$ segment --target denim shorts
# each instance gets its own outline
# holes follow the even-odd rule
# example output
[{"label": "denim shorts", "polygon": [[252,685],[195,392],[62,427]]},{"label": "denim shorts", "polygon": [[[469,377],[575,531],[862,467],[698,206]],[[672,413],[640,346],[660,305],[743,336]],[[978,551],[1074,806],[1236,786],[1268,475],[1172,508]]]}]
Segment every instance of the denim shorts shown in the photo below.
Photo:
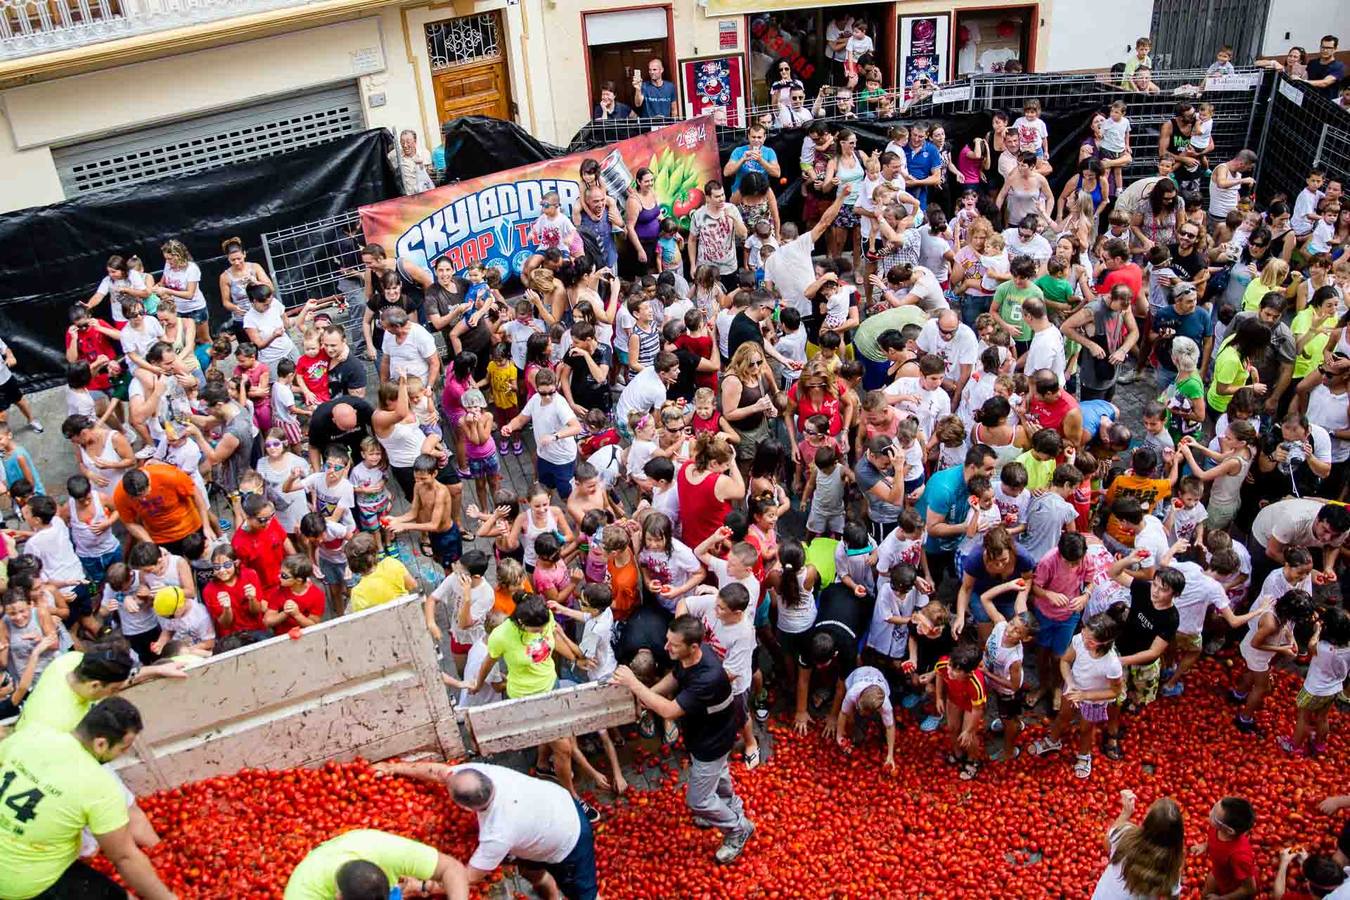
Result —
[{"label": "denim shorts", "polygon": [[1032,607],[1040,627],[1037,636],[1037,645],[1048,650],[1055,656],[1063,656],[1067,650],[1078,627],[1081,614],[1077,612],[1064,621],[1053,620],[1044,615],[1039,608]]},{"label": "denim shorts", "polygon": [[[973,619],[977,623],[991,623],[992,621],[980,600],[979,595],[972,594],[969,608]],[[995,609],[1007,620],[1012,620],[1013,614],[1015,599],[1004,601],[1002,597],[994,602]]]},{"label": "denim shorts", "polygon": [[204,323],[209,321],[209,310],[205,307],[201,309],[190,311],[179,311],[180,317],[187,318],[195,322]]}]

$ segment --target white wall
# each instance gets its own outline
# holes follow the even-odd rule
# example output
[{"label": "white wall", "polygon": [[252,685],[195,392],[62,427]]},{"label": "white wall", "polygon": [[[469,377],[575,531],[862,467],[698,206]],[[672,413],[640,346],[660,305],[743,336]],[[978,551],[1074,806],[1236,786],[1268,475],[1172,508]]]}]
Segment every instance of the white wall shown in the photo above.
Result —
[{"label": "white wall", "polygon": [[1339,36],[1342,51],[1350,47],[1350,3],[1345,0],[1272,0],[1260,53],[1264,56],[1284,56],[1291,45],[1303,46],[1312,57],[1316,55],[1320,38],[1327,33]]},{"label": "white wall", "polygon": [[1068,71],[1088,69],[1105,69],[1115,62],[1125,59],[1136,39],[1149,34],[1153,7],[1152,0],[1110,0],[1106,2],[1091,2],[1087,0],[1054,0],[1052,14],[1047,17],[1047,26],[1040,38],[1048,43],[1044,71]]}]

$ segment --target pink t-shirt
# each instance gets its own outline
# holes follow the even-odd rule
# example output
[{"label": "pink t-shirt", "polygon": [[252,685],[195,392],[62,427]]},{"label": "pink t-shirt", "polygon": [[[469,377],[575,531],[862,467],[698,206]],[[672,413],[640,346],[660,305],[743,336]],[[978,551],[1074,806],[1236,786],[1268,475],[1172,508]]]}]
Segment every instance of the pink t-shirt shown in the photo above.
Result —
[{"label": "pink t-shirt", "polygon": [[[1071,564],[1063,559],[1056,548],[1039,561],[1034,572],[1034,580],[1036,584],[1046,590],[1060,593],[1071,598],[1083,592],[1085,569],[1083,563]],[[1035,599],[1036,607],[1045,617],[1055,621],[1063,621],[1068,619],[1074,614],[1066,607],[1058,607],[1039,598]]]},{"label": "pink t-shirt", "polygon": [[532,582],[536,591],[540,593],[550,589],[558,589],[566,585],[570,579],[569,572],[565,565],[560,564],[549,566],[541,564],[537,566],[531,576]]}]

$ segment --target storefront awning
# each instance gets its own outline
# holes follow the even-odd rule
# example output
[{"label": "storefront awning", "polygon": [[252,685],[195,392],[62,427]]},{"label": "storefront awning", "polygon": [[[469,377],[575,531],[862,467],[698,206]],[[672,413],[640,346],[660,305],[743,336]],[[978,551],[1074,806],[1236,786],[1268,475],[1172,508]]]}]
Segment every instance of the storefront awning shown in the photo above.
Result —
[{"label": "storefront awning", "polygon": [[[739,14],[752,14],[808,8],[817,8],[839,6],[855,6],[860,4],[854,0],[703,0],[703,8],[706,16],[712,17]],[[863,3],[877,3],[883,0],[862,0]]]}]

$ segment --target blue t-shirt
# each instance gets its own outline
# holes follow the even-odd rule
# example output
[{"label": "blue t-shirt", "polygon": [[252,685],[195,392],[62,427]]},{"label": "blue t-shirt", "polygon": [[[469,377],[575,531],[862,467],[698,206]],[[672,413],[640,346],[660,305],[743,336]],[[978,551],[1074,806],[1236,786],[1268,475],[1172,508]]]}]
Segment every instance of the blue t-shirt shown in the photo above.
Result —
[{"label": "blue t-shirt", "polygon": [[[964,525],[969,512],[969,499],[964,476],[964,466],[957,466],[936,472],[929,480],[917,507],[918,514],[925,520],[929,509],[943,516],[948,525]],[[928,534],[924,547],[930,552],[950,552],[956,550],[962,536],[938,537]]]},{"label": "blue t-shirt", "polygon": [[[1170,328],[1175,332],[1175,336],[1184,336],[1194,341],[1198,347],[1203,347],[1204,339],[1213,335],[1213,326],[1210,312],[1202,307],[1198,307],[1190,313],[1183,316],[1177,313],[1174,307],[1169,306],[1158,314],[1153,327],[1157,332]],[[1170,340],[1165,348],[1159,347],[1158,362],[1170,371],[1175,371],[1170,354]]]},{"label": "blue t-shirt", "polygon": [[672,116],[676,98],[676,88],[673,82],[665,81],[658,87],[645,80],[642,85],[643,104],[636,110],[639,117],[645,118],[668,117]]},{"label": "blue t-shirt", "polygon": [[[925,141],[922,147],[916,150],[907,144],[904,149],[907,167],[910,177],[921,180],[930,176],[934,170],[942,168],[943,162],[940,151],[931,142]],[[907,189],[918,201],[922,207],[926,210],[927,196],[927,186]]]},{"label": "blue t-shirt", "polygon": [[480,308],[482,303],[486,302],[491,297],[491,287],[485,282],[481,282],[474,284],[470,284],[465,291],[465,302],[474,306],[475,309]]},{"label": "blue t-shirt", "polygon": [[1110,422],[1115,422],[1118,414],[1116,407],[1108,401],[1101,399],[1092,399],[1078,402],[1082,419],[1084,431],[1090,441],[1097,438],[1101,419],[1104,415]]},{"label": "blue t-shirt", "polygon": [[[1013,573],[1007,576],[990,576],[984,565],[982,538],[970,547],[962,561],[962,574],[972,577],[974,583],[973,588],[972,602],[987,590],[1005,582],[1034,572],[1038,561],[1019,543],[1014,545],[1016,558]],[[1010,593],[1002,596],[1008,607],[1012,606],[1015,595]]]},{"label": "blue t-shirt", "polygon": [[[752,172],[759,172],[768,175],[760,161],[749,160],[737,170],[735,177],[730,188],[731,193],[739,190],[742,178],[746,174]],[[760,151],[762,161],[772,164],[777,164],[776,152],[770,147],[764,144]],[[736,162],[744,158],[750,150],[749,145],[736,147],[731,153],[730,161]]]}]

